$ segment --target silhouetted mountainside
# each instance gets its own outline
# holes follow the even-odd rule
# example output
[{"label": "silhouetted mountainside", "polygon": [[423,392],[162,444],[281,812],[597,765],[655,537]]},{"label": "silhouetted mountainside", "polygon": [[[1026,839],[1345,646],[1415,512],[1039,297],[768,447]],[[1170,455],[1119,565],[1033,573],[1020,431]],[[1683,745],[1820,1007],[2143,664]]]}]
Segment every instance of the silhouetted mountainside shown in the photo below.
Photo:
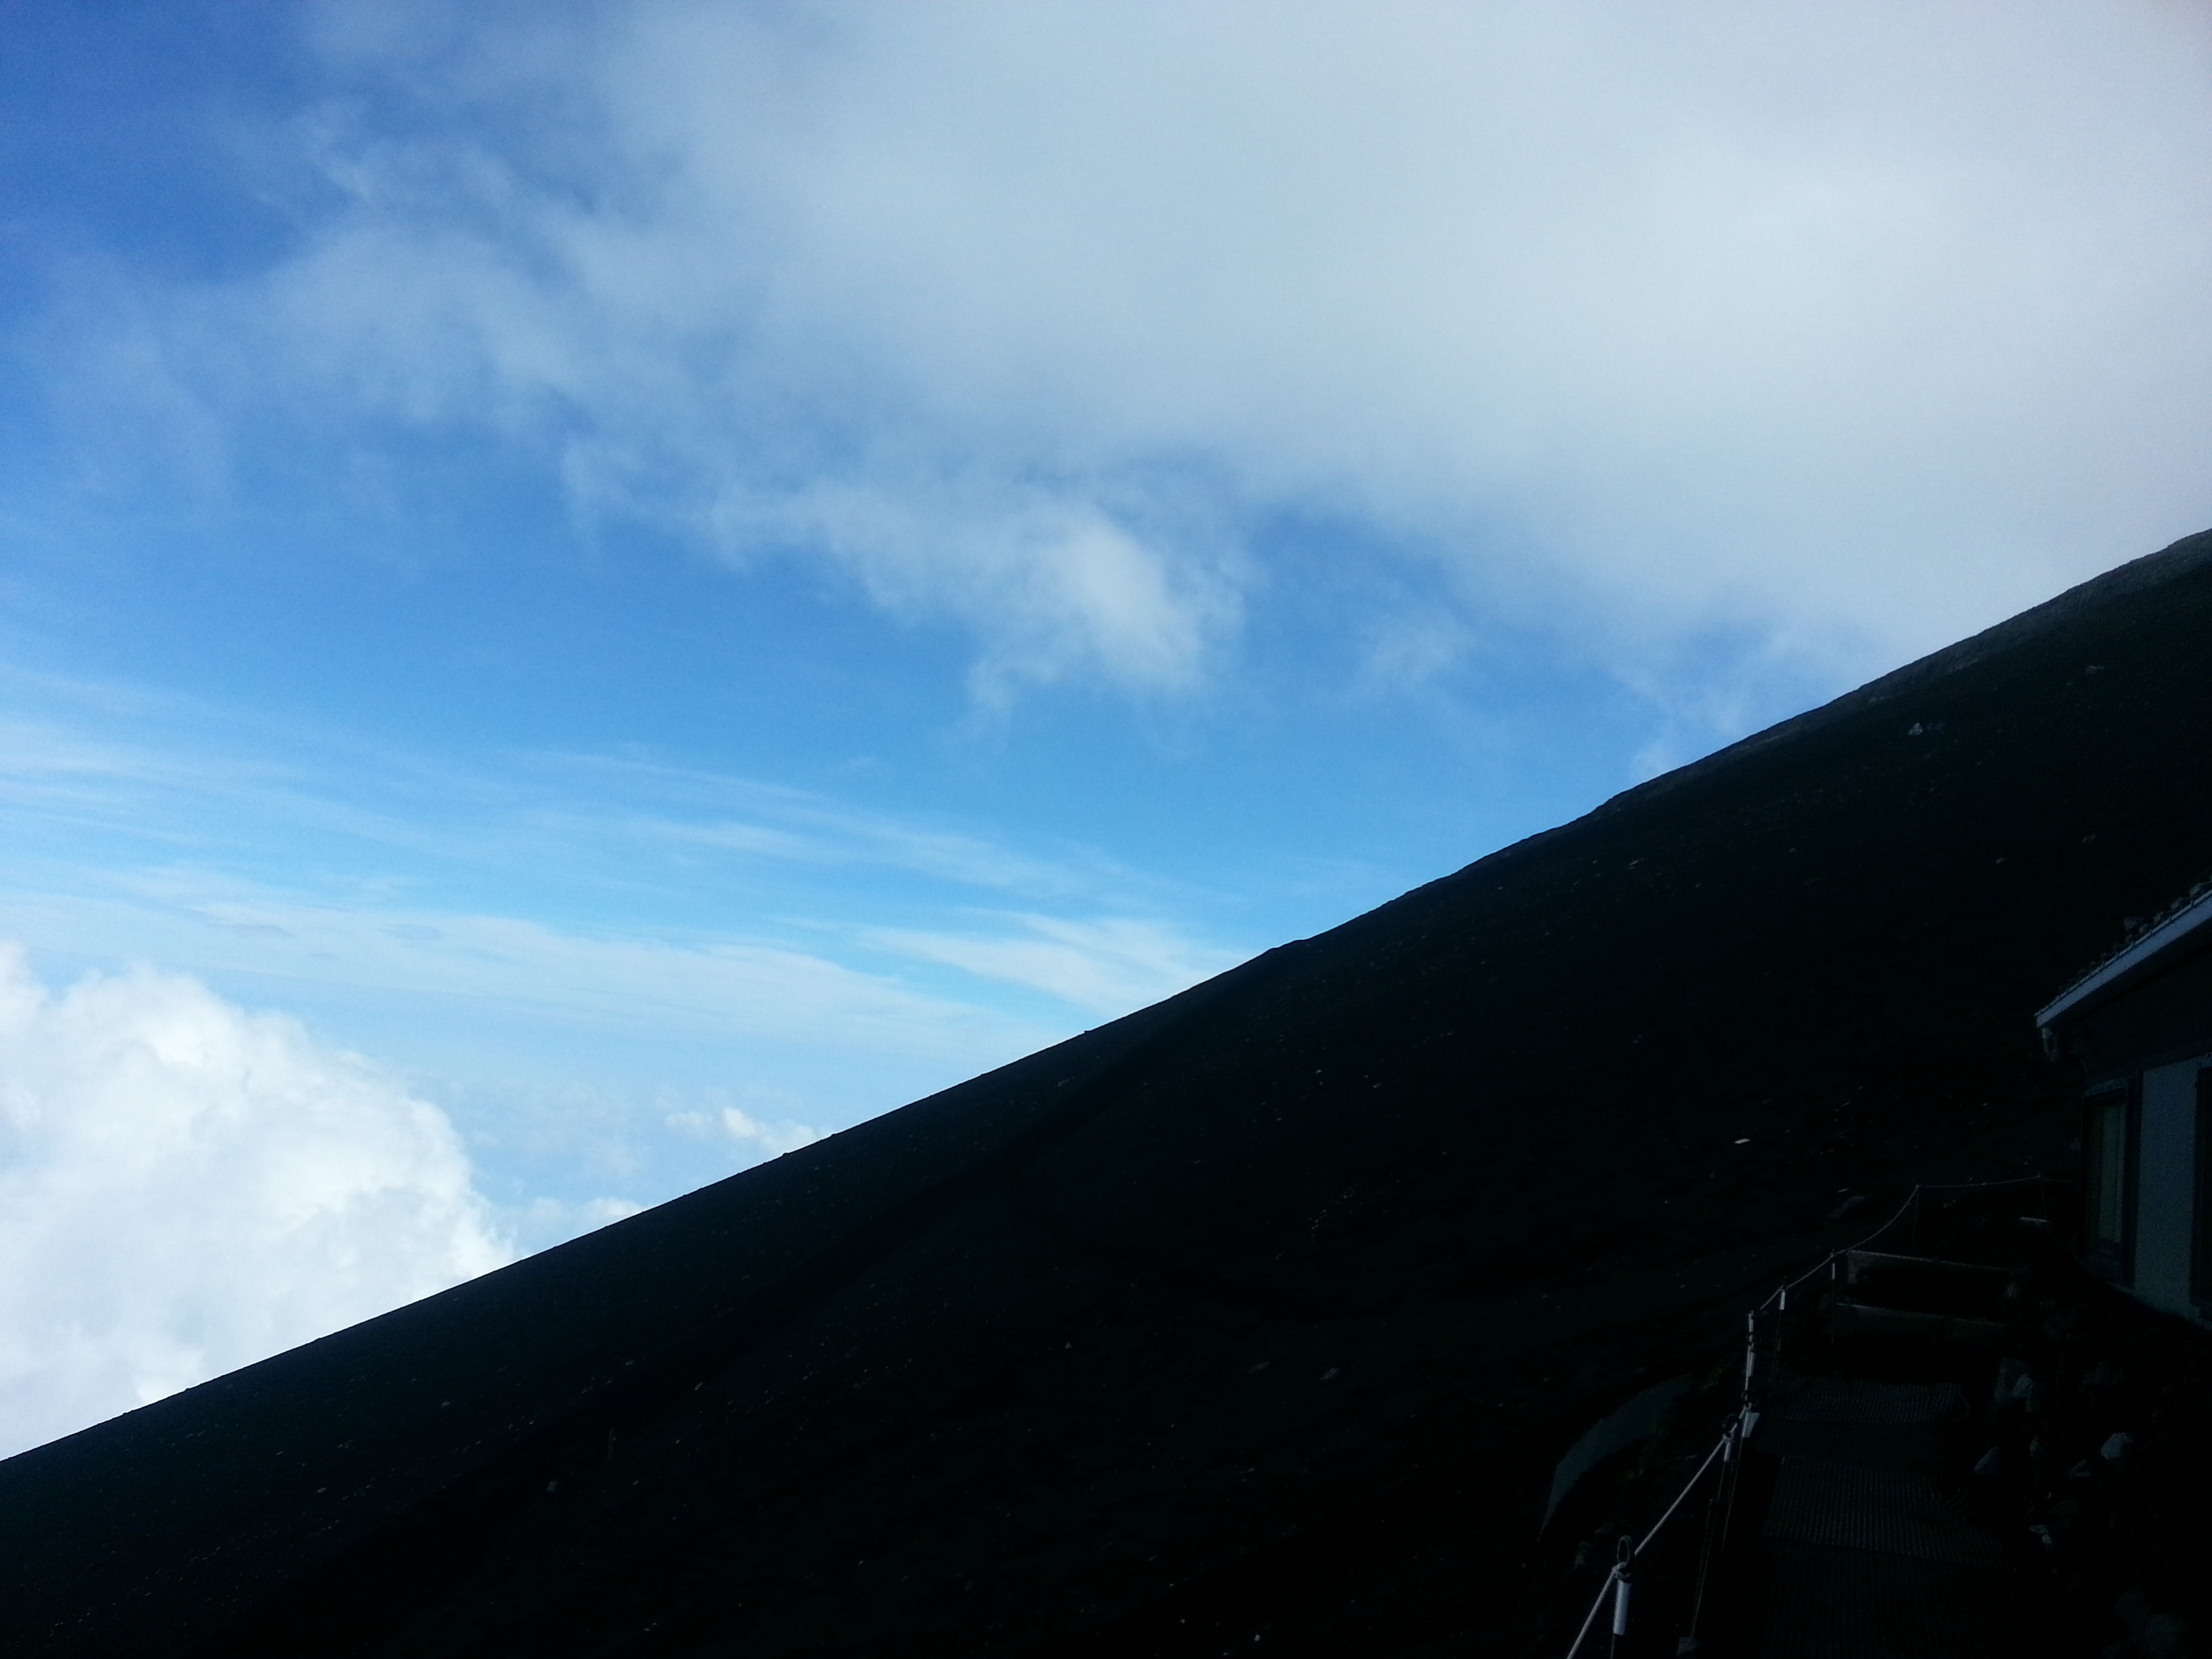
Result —
[{"label": "silhouetted mountainside", "polygon": [[2212,533],[2208,532],[1398,900],[1151,1009],[556,1250],[0,1465],[8,1651],[19,1654],[985,1654],[1510,1651],[1528,1630],[1524,1574],[1555,1459],[1589,1423],[1653,1377],[1698,1366],[1735,1339],[1745,1305],[1836,1241],[1838,1197],[2057,1167],[2075,1130],[2071,1083],[2039,1053],[2033,1010],[2212,864]]}]

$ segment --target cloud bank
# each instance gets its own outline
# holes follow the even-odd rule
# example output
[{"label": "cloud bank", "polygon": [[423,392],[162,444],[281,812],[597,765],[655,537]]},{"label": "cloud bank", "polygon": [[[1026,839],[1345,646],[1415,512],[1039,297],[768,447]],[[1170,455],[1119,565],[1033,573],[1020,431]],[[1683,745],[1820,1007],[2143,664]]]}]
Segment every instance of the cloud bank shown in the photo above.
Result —
[{"label": "cloud bank", "polygon": [[285,258],[246,279],[140,301],[149,331],[113,329],[116,381],[202,410],[193,442],[270,415],[357,444],[372,428],[489,434],[540,457],[583,524],[650,520],[742,565],[802,557],[891,614],[969,631],[979,698],[1077,681],[1157,698],[1202,690],[1289,576],[1269,562],[1269,529],[1291,520],[1349,526],[1362,558],[1429,572],[1419,606],[1563,628],[1632,676],[1705,639],[1851,672],[1902,659],[2212,517],[2212,55],[2201,7],[2067,0],[2000,8],[1589,1],[1468,7],[1165,3],[481,8],[459,23],[419,7],[368,0],[322,8],[313,52],[324,88],[264,143],[296,168],[301,232]]},{"label": "cloud bank", "polygon": [[457,1135],[439,1109],[408,1095],[357,1059],[322,1048],[292,1019],[233,1007],[191,979],[148,969],[84,979],[57,995],[30,974],[19,947],[0,950],[0,1455],[24,1449],[499,1267],[513,1254],[490,1228]]}]

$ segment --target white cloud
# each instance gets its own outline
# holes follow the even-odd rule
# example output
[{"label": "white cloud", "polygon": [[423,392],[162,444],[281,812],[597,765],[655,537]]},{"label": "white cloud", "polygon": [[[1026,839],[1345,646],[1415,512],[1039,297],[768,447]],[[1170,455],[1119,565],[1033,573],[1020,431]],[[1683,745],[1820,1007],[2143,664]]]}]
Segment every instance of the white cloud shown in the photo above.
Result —
[{"label": "white cloud", "polygon": [[685,1136],[701,1139],[720,1135],[744,1145],[750,1152],[779,1157],[822,1139],[826,1131],[798,1120],[793,1114],[805,1109],[800,1097],[790,1091],[758,1085],[735,1091],[720,1087],[699,1092],[691,1103],[665,1114],[665,1123]]},{"label": "white cloud", "polygon": [[23,1449],[485,1272],[511,1258],[511,1248],[492,1231],[455,1131],[438,1108],[410,1096],[361,1060],[320,1047],[292,1019],[233,1007],[191,979],[149,969],[84,979],[56,995],[31,975],[19,947],[0,947],[0,1454]]},{"label": "white cloud", "polygon": [[863,484],[817,483],[763,497],[741,516],[723,502],[714,528],[731,550],[775,544],[810,546],[838,561],[855,576],[869,598],[891,613],[925,621],[946,617],[979,625],[985,646],[970,682],[985,706],[1002,706],[1021,690],[1085,675],[1150,693],[1189,690],[1198,681],[1213,641],[1233,624],[1239,607],[1225,556],[1156,543],[1095,501],[1068,492],[1008,487],[952,489],[936,478],[908,478]]},{"label": "white cloud", "polygon": [[1265,582],[1251,532],[1273,511],[1336,513],[1451,573],[1468,607],[1571,617],[1620,661],[1648,667],[1703,629],[1747,629],[1760,648],[1844,675],[1925,647],[2212,519],[2212,60],[2201,8],[2070,0],[1991,9],[1715,0],[1655,11],[1632,0],[1486,5],[864,4],[827,14],[669,1],[476,18],[463,39],[416,6],[339,4],[322,13],[333,94],[297,131],[351,202],[286,264],[231,292],[160,307],[161,379],[228,410],[289,386],[316,419],[473,422],[553,450],[578,509],[663,519],[742,562],[790,553],[824,558],[878,605],[972,629],[983,699],[1075,676],[1155,695],[1201,685]]},{"label": "white cloud", "polygon": [[720,1127],[732,1139],[756,1145],[771,1154],[780,1156],[801,1148],[822,1138],[821,1132],[807,1125],[787,1121],[770,1123],[757,1120],[736,1107],[725,1107],[720,1113]]}]

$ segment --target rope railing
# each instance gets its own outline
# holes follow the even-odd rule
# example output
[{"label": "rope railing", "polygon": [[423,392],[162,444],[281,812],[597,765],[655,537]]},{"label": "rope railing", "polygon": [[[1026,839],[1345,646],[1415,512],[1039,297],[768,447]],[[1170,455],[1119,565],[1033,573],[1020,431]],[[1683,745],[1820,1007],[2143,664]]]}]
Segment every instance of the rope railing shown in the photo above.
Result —
[{"label": "rope railing", "polygon": [[1916,1184],[1896,1212],[1881,1225],[1853,1243],[1834,1249],[1804,1273],[1782,1285],[1758,1304],[1754,1311],[1764,1311],[1771,1304],[1779,1311],[1786,1311],[1788,1292],[1853,1253],[1863,1249],[1910,1217],[1917,1219],[1917,1207],[1923,1194],[1984,1190],[2016,1186],[2045,1187],[2054,1183],[2051,1177],[2035,1176],[1995,1182],[1938,1184]]},{"label": "rope railing", "polygon": [[[1725,1476],[1732,1474],[1759,1420],[1759,1318],[1771,1309],[1778,1316],[1787,1313],[1789,1292],[1883,1237],[1910,1216],[1916,1219],[1923,1194],[1990,1189],[2011,1186],[2048,1186],[2051,1178],[2039,1176],[1984,1182],[1915,1185],[1898,1210],[1879,1226],[1853,1243],[1832,1249],[1809,1269],[1784,1283],[1747,1312],[1745,1358],[1740,1406],[1722,1435],[1676,1496],[1639,1541],[1626,1533],[1619,1540],[1615,1558],[1564,1659],[1577,1659],[1609,1597],[1613,1605],[1610,1632],[1616,1641],[1627,1634],[1635,1561],[1656,1539],[1717,1462]],[[1707,1580],[1717,1550],[1723,1547],[1733,1516],[1735,1482],[1729,1479],[1709,1515],[1707,1534],[1700,1559],[1689,1637],[1693,1644],[1705,1600]]]}]

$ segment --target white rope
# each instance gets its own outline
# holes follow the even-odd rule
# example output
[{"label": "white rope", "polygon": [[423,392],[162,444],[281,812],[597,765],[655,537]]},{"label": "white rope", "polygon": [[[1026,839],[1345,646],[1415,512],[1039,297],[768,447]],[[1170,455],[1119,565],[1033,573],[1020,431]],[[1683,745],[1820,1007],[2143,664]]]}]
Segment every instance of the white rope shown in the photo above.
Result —
[{"label": "white rope", "polygon": [[1735,1425],[1731,1425],[1708,1454],[1681,1492],[1635,1548],[1634,1554],[1640,1555],[1678,1510],[1735,1433]]},{"label": "white rope", "polygon": [[[1679,1509],[1737,1431],[1737,1425],[1732,1422],[1668,1507],[1630,1553],[1630,1560],[1641,1554]],[[1623,1563],[1616,1561],[1600,1587],[1572,1645],[1568,1650],[1565,1659],[1575,1659],[1605,1602],[1621,1576]]]}]

